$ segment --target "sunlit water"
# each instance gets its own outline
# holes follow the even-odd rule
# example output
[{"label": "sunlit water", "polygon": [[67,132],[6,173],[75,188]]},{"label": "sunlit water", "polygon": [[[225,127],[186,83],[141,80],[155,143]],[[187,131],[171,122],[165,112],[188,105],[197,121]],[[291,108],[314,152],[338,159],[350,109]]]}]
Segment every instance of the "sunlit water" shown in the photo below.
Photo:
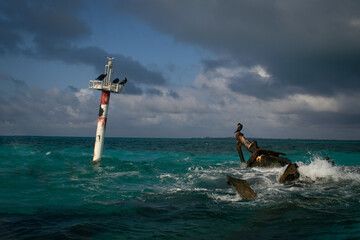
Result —
[{"label": "sunlit water", "polygon": [[[292,184],[280,184],[278,180],[285,168],[256,168],[248,169],[241,165],[237,153],[234,139],[106,139],[104,157],[100,164],[91,165],[94,138],[0,137],[0,239],[360,239],[360,142],[330,141],[295,141],[259,140],[259,147],[287,153],[288,158],[299,165],[300,179]],[[241,198],[232,187],[225,184],[227,175],[247,180],[258,196],[253,202]],[[323,160],[327,156],[335,161],[335,167]],[[246,160],[251,155],[244,150]]]}]

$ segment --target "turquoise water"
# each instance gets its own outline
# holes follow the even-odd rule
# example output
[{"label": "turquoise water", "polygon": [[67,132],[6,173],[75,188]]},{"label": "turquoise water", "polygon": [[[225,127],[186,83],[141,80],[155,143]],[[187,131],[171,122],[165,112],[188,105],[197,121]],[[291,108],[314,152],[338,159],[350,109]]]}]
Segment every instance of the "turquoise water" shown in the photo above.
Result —
[{"label": "turquoise water", "polygon": [[[284,168],[265,169],[261,168],[246,169],[239,162],[234,139],[150,139],[106,138],[104,156],[100,164],[91,165],[94,138],[18,137],[0,137],[0,239],[360,239],[360,142],[350,141],[306,141],[258,140],[260,147],[287,153],[287,157],[298,164],[301,178],[293,184],[280,184],[278,180]],[[232,187],[226,184],[226,175],[246,179],[259,197],[253,201],[243,200]],[[335,168],[321,159],[328,155],[336,164]],[[244,150],[245,159],[251,155]]]}]

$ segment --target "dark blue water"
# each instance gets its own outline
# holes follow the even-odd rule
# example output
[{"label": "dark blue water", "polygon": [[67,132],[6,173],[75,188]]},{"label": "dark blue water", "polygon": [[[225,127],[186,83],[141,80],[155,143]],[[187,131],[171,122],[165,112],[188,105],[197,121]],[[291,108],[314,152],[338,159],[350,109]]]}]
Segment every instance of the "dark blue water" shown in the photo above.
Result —
[{"label": "dark blue water", "polygon": [[[293,184],[280,184],[278,180],[285,168],[264,169],[260,168],[245,169],[239,162],[234,139],[123,139],[109,138],[105,140],[104,157],[99,165],[91,165],[94,138],[14,137],[0,137],[0,239],[7,239],[360,239],[360,142],[348,141],[305,141],[259,140],[259,147],[287,153],[287,157],[299,165],[300,179]],[[243,200],[226,181],[226,175],[246,179],[259,197],[253,201]],[[336,164],[335,168],[321,159],[328,155]],[[244,150],[246,159],[251,156]]]}]

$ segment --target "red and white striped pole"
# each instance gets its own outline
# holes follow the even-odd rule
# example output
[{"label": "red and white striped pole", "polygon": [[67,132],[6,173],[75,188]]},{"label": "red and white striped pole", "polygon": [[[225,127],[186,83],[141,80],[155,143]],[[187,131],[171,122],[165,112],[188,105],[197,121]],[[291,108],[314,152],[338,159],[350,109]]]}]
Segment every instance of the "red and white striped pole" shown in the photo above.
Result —
[{"label": "red and white striped pole", "polygon": [[120,91],[119,87],[119,83],[112,83],[111,81],[113,73],[113,65],[112,63],[113,57],[108,57],[108,62],[105,66],[105,73],[101,75],[102,77],[101,79],[99,75],[98,80],[90,80],[89,87],[93,89],[100,90],[102,91],[100,104],[98,120],[95,140],[94,153],[93,158],[93,162],[99,161],[101,159],[103,151],[105,134],[107,119],[110,96],[110,93],[113,92],[117,93]]},{"label": "red and white striped pole", "polygon": [[95,143],[94,150],[93,162],[98,161],[101,159],[103,151],[104,142],[106,127],[108,110],[110,97],[110,92],[108,91],[102,91],[98,120],[97,127]]},{"label": "red and white striped pole", "polygon": [[113,57],[107,57],[109,62],[105,66],[105,73],[100,75],[96,80],[90,80],[89,84],[89,88],[102,91],[100,106],[97,127],[95,143],[94,150],[93,162],[99,161],[101,159],[103,151],[106,126],[110,96],[110,92],[119,93],[124,93],[124,86],[126,82],[126,77],[120,84],[118,78],[112,81],[113,69],[113,65],[112,63]]}]

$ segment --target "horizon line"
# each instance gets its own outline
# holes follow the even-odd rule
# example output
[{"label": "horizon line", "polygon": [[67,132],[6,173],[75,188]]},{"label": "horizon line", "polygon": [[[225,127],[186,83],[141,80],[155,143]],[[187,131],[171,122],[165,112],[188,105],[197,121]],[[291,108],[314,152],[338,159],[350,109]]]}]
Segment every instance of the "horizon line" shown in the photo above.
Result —
[{"label": "horizon line", "polygon": [[[302,138],[279,138],[259,137],[247,137],[248,139],[259,140],[282,140],[303,141],[360,141],[360,139],[334,139]],[[234,139],[235,141],[235,137],[208,137],[210,136],[202,137],[131,137],[127,136],[117,137],[110,136],[105,138],[120,138],[127,139],[125,138],[142,139]],[[67,138],[94,138],[96,137],[88,136],[59,136],[53,135],[49,136],[43,135],[0,135],[0,137],[49,137],[58,138],[62,137]]]}]

